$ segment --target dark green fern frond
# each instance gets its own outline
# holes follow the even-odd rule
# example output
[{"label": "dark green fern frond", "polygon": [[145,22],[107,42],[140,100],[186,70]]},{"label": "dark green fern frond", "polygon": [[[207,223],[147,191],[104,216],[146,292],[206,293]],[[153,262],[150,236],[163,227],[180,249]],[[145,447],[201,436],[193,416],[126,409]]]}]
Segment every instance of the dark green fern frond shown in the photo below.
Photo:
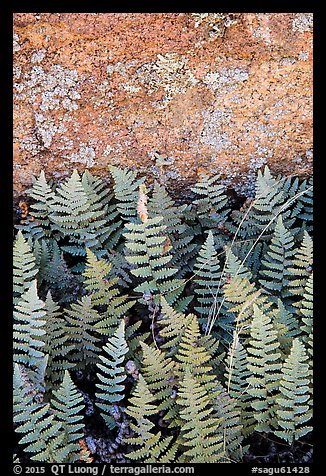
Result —
[{"label": "dark green fern frond", "polygon": [[289,290],[290,293],[297,296],[297,295],[301,296],[304,291],[305,286],[308,279],[312,272],[313,256],[313,241],[308,232],[304,230],[303,235],[303,239],[299,249],[295,251],[292,263],[289,269],[290,273],[293,275],[291,279]]},{"label": "dark green fern frond", "polygon": [[164,294],[168,302],[173,303],[182,291],[184,285],[182,280],[173,278],[176,274],[178,270],[171,266],[172,255],[169,253],[170,245],[166,250],[167,237],[164,235],[166,227],[162,224],[163,218],[159,216],[140,223],[126,223],[125,226],[128,231],[124,235],[126,241],[125,245],[127,250],[126,255],[126,259],[132,266],[131,273],[139,279],[141,283],[133,289],[134,291],[153,297],[156,304],[160,303],[158,294]]},{"label": "dark green fern frond", "polygon": [[279,388],[279,393],[276,398],[277,427],[280,428],[275,431],[275,435],[285,440],[290,444],[312,431],[312,427],[307,424],[312,416],[311,404],[312,406],[311,396],[309,390],[309,371],[308,358],[303,343],[298,339],[294,339],[290,355],[287,358],[283,365],[282,370]]},{"label": "dark green fern frond", "polygon": [[62,427],[62,423],[56,420],[55,416],[50,413],[50,404],[38,403],[34,401],[34,395],[26,388],[24,378],[21,371],[20,366],[16,364],[14,371],[14,412],[13,421],[16,426],[15,432],[25,435],[19,440],[19,444],[24,445],[24,451],[33,454],[30,458],[34,461],[50,463],[64,463],[69,453],[69,447],[64,442],[65,435]]},{"label": "dark green fern frond", "polygon": [[98,177],[95,177],[86,169],[81,179],[84,190],[86,192],[88,200],[90,204],[90,209],[95,215],[97,219],[103,221],[102,227],[98,221],[99,229],[98,232],[98,238],[103,248],[108,250],[116,244],[120,236],[121,221],[117,220],[118,212],[115,205],[111,203],[114,195],[109,193],[109,189],[105,183]]},{"label": "dark green fern frond", "polygon": [[46,381],[47,385],[50,390],[57,387],[62,381],[66,370],[70,370],[75,366],[71,362],[70,364],[68,354],[75,348],[71,345],[68,345],[69,336],[68,335],[67,325],[60,311],[59,307],[52,297],[52,296],[49,290],[45,302],[45,327],[46,333],[43,338],[45,343],[44,349],[44,353],[48,355],[48,363],[46,371]]},{"label": "dark green fern frond", "polygon": [[262,267],[259,274],[260,276],[260,282],[263,287],[268,293],[274,296],[270,299],[276,300],[276,295],[284,299],[291,295],[289,289],[291,285],[291,281],[293,276],[290,269],[294,255],[294,239],[291,231],[284,226],[282,216],[279,216],[272,238],[271,242],[264,257],[262,260]]},{"label": "dark green fern frond", "polygon": [[95,365],[98,361],[98,350],[99,337],[97,337],[95,327],[100,319],[100,314],[94,309],[90,296],[86,296],[74,303],[72,303],[70,308],[65,310],[64,318],[67,324],[68,345],[73,347],[73,349],[69,355],[69,362],[75,365],[76,369],[83,370]]},{"label": "dark green fern frond", "polygon": [[156,400],[150,391],[147,384],[142,375],[139,375],[139,379],[130,399],[130,404],[126,410],[126,412],[132,419],[130,426],[136,436],[125,439],[125,443],[129,444],[132,448],[137,447],[132,451],[127,453],[127,457],[133,460],[141,460],[142,463],[166,463],[174,461],[174,457],[177,449],[176,445],[171,444],[172,436],[164,438],[161,435],[161,431],[154,435],[152,432],[154,425],[149,418],[156,414],[157,408],[155,404]]},{"label": "dark green fern frond", "polygon": [[161,300],[161,314],[157,322],[160,328],[160,335],[164,338],[165,342],[161,346],[161,348],[167,351],[167,355],[170,356],[174,355],[178,352],[179,346],[185,331],[190,321],[194,316],[192,313],[187,316],[183,313],[174,310],[168,303],[162,295]]},{"label": "dark green fern frond", "polygon": [[115,333],[110,337],[110,341],[103,346],[103,352],[99,356],[100,362],[96,363],[98,368],[97,377],[100,382],[96,384],[98,391],[96,394],[97,399],[96,406],[101,409],[101,414],[109,429],[116,427],[116,420],[114,417],[114,406],[124,398],[126,373],[124,368],[125,358],[129,349],[125,337],[125,328],[124,321],[121,321]]},{"label": "dark green fern frond", "polygon": [[207,324],[207,318],[213,314],[219,307],[222,297],[222,276],[220,263],[214,244],[214,235],[210,229],[206,240],[199,252],[194,267],[194,291],[197,297],[198,305],[194,308],[199,314],[201,324]]},{"label": "dark green fern frond", "polygon": [[275,392],[278,388],[280,377],[280,372],[281,366],[280,359],[279,344],[276,330],[274,330],[270,317],[262,312],[255,304],[254,306],[254,316],[251,326],[249,343],[247,348],[248,354],[248,368],[251,374],[247,379],[249,385],[248,394],[252,397],[250,402],[253,409],[253,416],[256,421],[255,430],[259,432],[269,432],[275,425]]},{"label": "dark green fern frond", "polygon": [[50,404],[55,414],[55,418],[62,423],[62,429],[64,433],[64,439],[63,441],[66,446],[66,451],[70,450],[66,457],[66,462],[72,463],[78,461],[80,447],[78,442],[84,435],[83,431],[84,427],[83,416],[81,413],[84,409],[83,397],[77,389],[70,376],[68,371],[65,371],[63,380],[59,388],[53,392]]},{"label": "dark green fern frond", "polygon": [[220,418],[213,414],[213,408],[209,397],[205,388],[191,372],[187,367],[183,379],[180,383],[178,392],[177,403],[180,407],[180,416],[182,424],[178,442],[182,450],[184,449],[180,462],[185,463],[212,463],[221,461],[223,458],[223,432]]},{"label": "dark green fern frond", "polygon": [[121,295],[117,285],[119,279],[110,277],[112,266],[109,262],[104,259],[97,258],[95,254],[90,250],[86,248],[87,258],[84,273],[84,285],[90,296],[92,303],[100,312],[101,318],[96,325],[96,329],[103,334],[112,334],[120,321],[121,317],[134,305],[135,301],[128,300],[127,296]]},{"label": "dark green fern frond", "polygon": [[38,369],[44,367],[44,360],[45,356],[44,351],[45,341],[44,343],[45,327],[46,322],[45,317],[46,313],[45,308],[45,303],[38,297],[36,285],[36,279],[22,296],[20,300],[14,309],[13,342],[13,349],[14,353],[13,360],[17,363],[22,364],[29,369],[29,374],[31,379],[34,373],[34,379],[38,374]]},{"label": "dark green fern frond", "polygon": [[199,219],[203,226],[207,228],[212,228],[217,226],[217,224],[225,222],[229,212],[228,205],[228,200],[225,191],[225,187],[219,183],[220,179],[220,175],[209,176],[206,172],[201,172],[199,181],[191,190],[200,197],[193,202]]},{"label": "dark green fern frond", "polygon": [[13,290],[14,296],[13,300],[14,304],[18,303],[23,293],[27,291],[38,272],[36,265],[36,261],[31,247],[24,237],[21,231],[19,231],[13,246]]},{"label": "dark green fern frond", "polygon": [[[307,348],[308,353],[312,358],[313,352],[313,272],[308,279],[306,285],[303,295],[302,299],[298,305],[299,310],[298,313],[302,321],[301,325],[302,337],[303,342],[305,343]],[[312,359],[311,364],[312,366]]]},{"label": "dark green fern frond", "polygon": [[144,183],[145,178],[137,179],[137,172],[132,170],[124,169],[114,166],[108,166],[113,178],[113,187],[117,210],[121,219],[125,221],[132,221],[136,219],[137,215],[137,210],[138,190],[140,185]]},{"label": "dark green fern frond", "polygon": [[85,247],[89,248],[95,251],[100,255],[106,252],[101,249],[101,244],[99,240],[99,230],[105,222],[105,220],[98,219],[96,212],[92,211],[90,203],[78,173],[75,169],[72,176],[57,188],[56,193],[56,202],[51,205],[51,209],[50,218],[53,224],[53,228],[57,230],[60,236],[66,240],[67,244],[62,245],[62,250],[67,253],[74,256],[86,256]]},{"label": "dark green fern frond", "polygon": [[31,188],[25,192],[29,196],[36,201],[30,205],[30,212],[25,221],[25,224],[16,227],[24,231],[35,240],[46,238],[56,239],[57,237],[55,232],[52,228],[52,224],[49,217],[52,207],[56,201],[55,193],[50,185],[46,180],[44,171],[41,171],[40,175],[34,182]]}]

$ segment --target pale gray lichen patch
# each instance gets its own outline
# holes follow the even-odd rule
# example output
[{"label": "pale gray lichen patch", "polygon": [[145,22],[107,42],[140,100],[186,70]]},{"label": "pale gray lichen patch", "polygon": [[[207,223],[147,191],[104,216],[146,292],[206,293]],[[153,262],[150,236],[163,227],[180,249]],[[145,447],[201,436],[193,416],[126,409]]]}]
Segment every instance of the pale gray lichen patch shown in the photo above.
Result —
[{"label": "pale gray lichen patch", "polygon": [[81,143],[78,153],[74,153],[69,156],[65,157],[71,160],[72,162],[76,162],[84,164],[88,167],[92,167],[95,163],[96,152],[94,148],[94,147],[89,144]]},{"label": "pale gray lichen patch", "polygon": [[45,49],[41,49],[41,50],[34,52],[31,57],[31,62],[34,63],[40,63],[44,58],[46,54],[46,50]]},{"label": "pale gray lichen patch", "polygon": [[210,145],[215,151],[220,151],[227,148],[231,145],[231,141],[228,133],[223,131],[223,126],[229,124],[232,115],[230,110],[221,110],[217,109],[212,112],[206,111],[203,112],[204,122],[200,140],[202,143]]},{"label": "pale gray lichen patch", "polygon": [[169,95],[173,95],[185,92],[188,88],[194,87],[199,82],[187,65],[189,59],[176,53],[168,53],[165,55],[158,54],[156,61],[143,64],[140,68],[138,68],[133,76],[134,80],[137,81],[147,89],[148,93],[152,93],[162,87]]},{"label": "pale gray lichen patch", "polygon": [[221,70],[208,72],[203,79],[203,83],[213,92],[220,90],[227,88],[228,92],[232,91],[236,88],[238,84],[248,80],[249,76],[247,68],[222,68]]},{"label": "pale gray lichen patch", "polygon": [[16,33],[14,33],[13,36],[13,52],[16,52],[20,50],[21,48],[21,47],[19,43],[19,35]]},{"label": "pale gray lichen patch", "polygon": [[239,20],[240,14],[228,13],[191,13],[194,20],[194,28],[203,27],[208,30],[209,36],[213,39],[216,37],[220,37],[224,36],[226,29],[232,25],[236,24]]},{"label": "pale gray lichen patch", "polygon": [[308,31],[311,31],[313,27],[313,13],[296,13],[294,18],[292,22],[292,27],[293,31],[298,31],[301,33]]}]

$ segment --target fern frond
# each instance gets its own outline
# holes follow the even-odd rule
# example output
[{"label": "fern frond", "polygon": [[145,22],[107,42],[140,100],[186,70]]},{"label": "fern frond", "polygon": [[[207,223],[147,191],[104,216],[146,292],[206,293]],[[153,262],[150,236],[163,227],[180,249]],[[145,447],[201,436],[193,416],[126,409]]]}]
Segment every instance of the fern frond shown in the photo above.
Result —
[{"label": "fern frond", "polygon": [[69,362],[75,365],[76,369],[83,370],[96,364],[98,360],[98,348],[99,338],[96,334],[96,325],[100,319],[100,315],[93,307],[90,296],[86,296],[74,303],[72,303],[70,308],[65,310],[64,318],[67,325],[68,345],[73,347],[73,349],[69,355]]},{"label": "fern frond", "polygon": [[298,336],[300,332],[299,323],[296,315],[289,311],[284,305],[281,299],[277,299],[277,306],[271,313],[274,327],[278,333],[278,339],[280,343],[280,350],[287,355],[288,355],[294,338]]},{"label": "fern frond", "polygon": [[202,225],[207,228],[211,228],[216,227],[217,224],[225,222],[229,212],[228,205],[228,200],[225,191],[225,187],[219,184],[220,176],[216,175],[210,176],[205,172],[201,172],[199,181],[195,186],[191,188],[191,191],[200,196],[199,198],[193,201],[199,219]]},{"label": "fern frond", "polygon": [[194,291],[197,297],[198,304],[194,309],[200,314],[200,324],[206,323],[207,317],[214,313],[214,310],[218,309],[221,302],[222,291],[221,276],[222,276],[220,263],[218,257],[214,244],[214,236],[211,230],[209,230],[207,238],[199,252],[194,265]]},{"label": "fern frond", "polygon": [[45,347],[44,345],[44,353],[48,355],[48,363],[46,371],[46,383],[50,390],[57,387],[62,382],[65,372],[73,368],[74,364],[70,363],[68,355],[75,348],[71,345],[68,345],[68,339],[69,339],[66,322],[61,314],[60,309],[49,291],[45,301],[45,327],[46,333],[44,336]]},{"label": "fern frond", "polygon": [[24,237],[21,231],[19,231],[13,246],[13,290],[14,296],[13,300],[14,304],[18,303],[23,293],[27,291],[38,272],[36,265],[36,261],[31,247]]},{"label": "fern frond", "polygon": [[59,388],[53,392],[50,404],[55,414],[55,418],[62,423],[62,428],[64,432],[64,443],[66,446],[66,451],[69,450],[67,457],[65,462],[76,462],[79,458],[79,445],[78,440],[83,437],[83,431],[84,427],[83,416],[81,413],[84,409],[83,397],[78,391],[70,376],[68,371],[66,369],[63,380]]},{"label": "fern frond", "polygon": [[290,444],[312,431],[312,427],[305,424],[312,418],[311,401],[311,396],[309,392],[309,366],[307,362],[308,358],[303,344],[298,338],[293,341],[292,348],[290,354],[283,364],[279,388],[279,392],[276,398],[276,411],[278,427],[274,434],[285,440]]},{"label": "fern frond", "polygon": [[[129,231],[123,234],[126,240],[126,259],[132,266],[131,273],[142,282],[134,288],[134,291],[147,295],[153,296],[155,304],[159,303],[159,293],[166,294],[166,298],[168,302],[173,303],[181,292],[184,286],[182,280],[173,278],[178,270],[171,266],[172,255],[164,249],[166,238],[163,234],[166,227],[162,224],[163,218],[159,216],[141,223],[126,223],[125,227]],[[174,290],[178,290],[177,294]]]},{"label": "fern frond", "polygon": [[290,284],[289,288],[289,292],[294,295],[302,295],[308,278],[311,274],[312,270],[313,258],[313,241],[306,230],[304,230],[303,235],[303,239],[299,249],[295,253],[289,270],[292,275]]},{"label": "fern frond", "polygon": [[184,377],[180,384],[178,392],[177,403],[180,407],[180,416],[182,424],[178,442],[181,448],[186,448],[183,453],[182,462],[193,463],[212,463],[221,461],[223,457],[223,431],[221,425],[221,419],[213,415],[213,408],[209,397],[205,388],[191,372],[189,368],[185,368]]},{"label": "fern frond", "polygon": [[139,375],[139,379],[133,392],[133,396],[129,400],[130,404],[125,411],[133,420],[130,424],[130,428],[132,429],[136,436],[125,439],[125,443],[137,448],[127,454],[128,458],[135,460],[140,460],[144,463],[151,463],[172,462],[177,448],[171,444],[172,436],[163,438],[160,432],[154,435],[151,431],[155,425],[148,419],[155,414],[157,410],[155,403],[156,400],[150,391],[146,382],[142,375]]},{"label": "fern frond", "polygon": [[282,216],[279,216],[272,238],[271,242],[264,257],[262,260],[262,267],[259,274],[260,278],[260,283],[268,293],[273,294],[272,298],[275,302],[276,296],[280,296],[283,300],[291,295],[289,290],[292,277],[293,276],[290,269],[294,255],[294,239],[292,234],[289,229],[284,226]]},{"label": "fern frond", "polygon": [[44,352],[45,341],[44,343],[45,327],[46,322],[45,319],[45,303],[38,297],[35,279],[28,290],[22,295],[21,299],[14,309],[13,342],[13,348],[14,354],[13,359],[15,363],[22,364],[29,369],[30,373],[36,376],[40,367],[43,371],[45,355]]},{"label": "fern frond", "polygon": [[117,210],[121,219],[125,221],[132,221],[136,219],[137,215],[137,203],[139,186],[145,182],[145,178],[137,179],[137,172],[132,170],[123,169],[115,166],[108,166],[113,178],[113,187]]},{"label": "fern frond", "polygon": [[16,426],[15,431],[24,435],[19,441],[20,445],[24,445],[24,451],[34,455],[30,458],[34,461],[53,463],[64,463],[69,453],[69,448],[64,442],[64,433],[61,422],[57,421],[54,415],[50,413],[50,404],[38,403],[34,401],[33,394],[26,389],[24,379],[19,365],[15,364],[13,381],[14,385],[14,412],[13,421]]},{"label": "fern frond", "polygon": [[96,324],[96,329],[102,334],[112,334],[119,322],[121,318],[135,303],[135,301],[128,301],[126,296],[121,295],[117,285],[119,278],[110,278],[110,274],[112,267],[111,263],[103,259],[97,258],[95,254],[90,250],[86,249],[87,260],[83,274],[84,280],[84,285],[90,296],[92,304],[98,309],[101,315],[101,319]]},{"label": "fern frond", "polygon": [[277,339],[277,333],[274,329],[270,317],[262,312],[257,305],[254,305],[254,315],[251,326],[249,343],[247,348],[248,354],[248,368],[251,374],[247,379],[249,385],[248,394],[252,397],[251,401],[251,405],[253,409],[253,415],[256,421],[255,430],[259,432],[269,432],[275,424],[275,399],[274,394],[279,385],[281,364],[280,361],[279,343]]},{"label": "fern frond", "polygon": [[124,368],[125,357],[129,349],[125,337],[125,328],[124,321],[121,321],[117,329],[110,339],[103,347],[103,352],[99,356],[100,362],[96,363],[98,368],[97,377],[100,382],[96,384],[97,391],[96,396],[99,401],[96,402],[97,407],[101,409],[101,414],[109,429],[116,427],[116,422],[113,416],[114,405],[119,402],[124,398],[126,374]]}]

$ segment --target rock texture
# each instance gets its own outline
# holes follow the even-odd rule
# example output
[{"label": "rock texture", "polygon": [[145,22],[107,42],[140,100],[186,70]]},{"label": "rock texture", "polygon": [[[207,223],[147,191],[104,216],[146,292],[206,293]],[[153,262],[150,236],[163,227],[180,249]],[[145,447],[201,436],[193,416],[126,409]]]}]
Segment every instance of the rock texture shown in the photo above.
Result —
[{"label": "rock texture", "polygon": [[196,181],[198,169],[205,169],[210,173],[221,172],[223,181],[240,193],[250,194],[256,169],[267,163],[273,172],[306,176],[312,173],[312,13],[249,13],[241,14],[127,13],[16,13],[14,19],[14,188],[17,196],[31,183],[31,177],[44,169],[48,178],[63,179],[76,167],[81,173],[86,167],[96,174],[108,177],[108,163],[136,167],[153,179],[161,173],[156,153],[168,159],[164,169],[165,179],[170,189],[179,190]]}]

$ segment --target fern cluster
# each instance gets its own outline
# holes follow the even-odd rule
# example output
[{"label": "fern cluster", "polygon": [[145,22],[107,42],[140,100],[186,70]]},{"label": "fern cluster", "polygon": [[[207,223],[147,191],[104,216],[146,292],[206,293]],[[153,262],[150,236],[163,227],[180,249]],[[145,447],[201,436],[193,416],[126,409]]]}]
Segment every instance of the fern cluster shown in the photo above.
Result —
[{"label": "fern cluster", "polygon": [[201,172],[197,183],[191,189],[193,200],[188,205],[171,196],[161,180],[145,186],[145,177],[139,177],[137,171],[110,166],[111,184],[85,171],[81,176],[77,171],[58,185],[48,182],[43,171],[27,192],[28,213],[17,227],[13,247],[13,275],[14,427],[17,434],[15,462],[27,457],[34,461],[57,463],[104,461],[90,443],[93,432],[108,445],[109,462],[122,455],[129,462],[155,463],[242,462],[257,438],[270,438],[290,448],[309,440],[312,428],[313,352],[313,272],[312,179],[273,177],[268,167],[258,173],[254,195],[234,211],[219,175]]}]

